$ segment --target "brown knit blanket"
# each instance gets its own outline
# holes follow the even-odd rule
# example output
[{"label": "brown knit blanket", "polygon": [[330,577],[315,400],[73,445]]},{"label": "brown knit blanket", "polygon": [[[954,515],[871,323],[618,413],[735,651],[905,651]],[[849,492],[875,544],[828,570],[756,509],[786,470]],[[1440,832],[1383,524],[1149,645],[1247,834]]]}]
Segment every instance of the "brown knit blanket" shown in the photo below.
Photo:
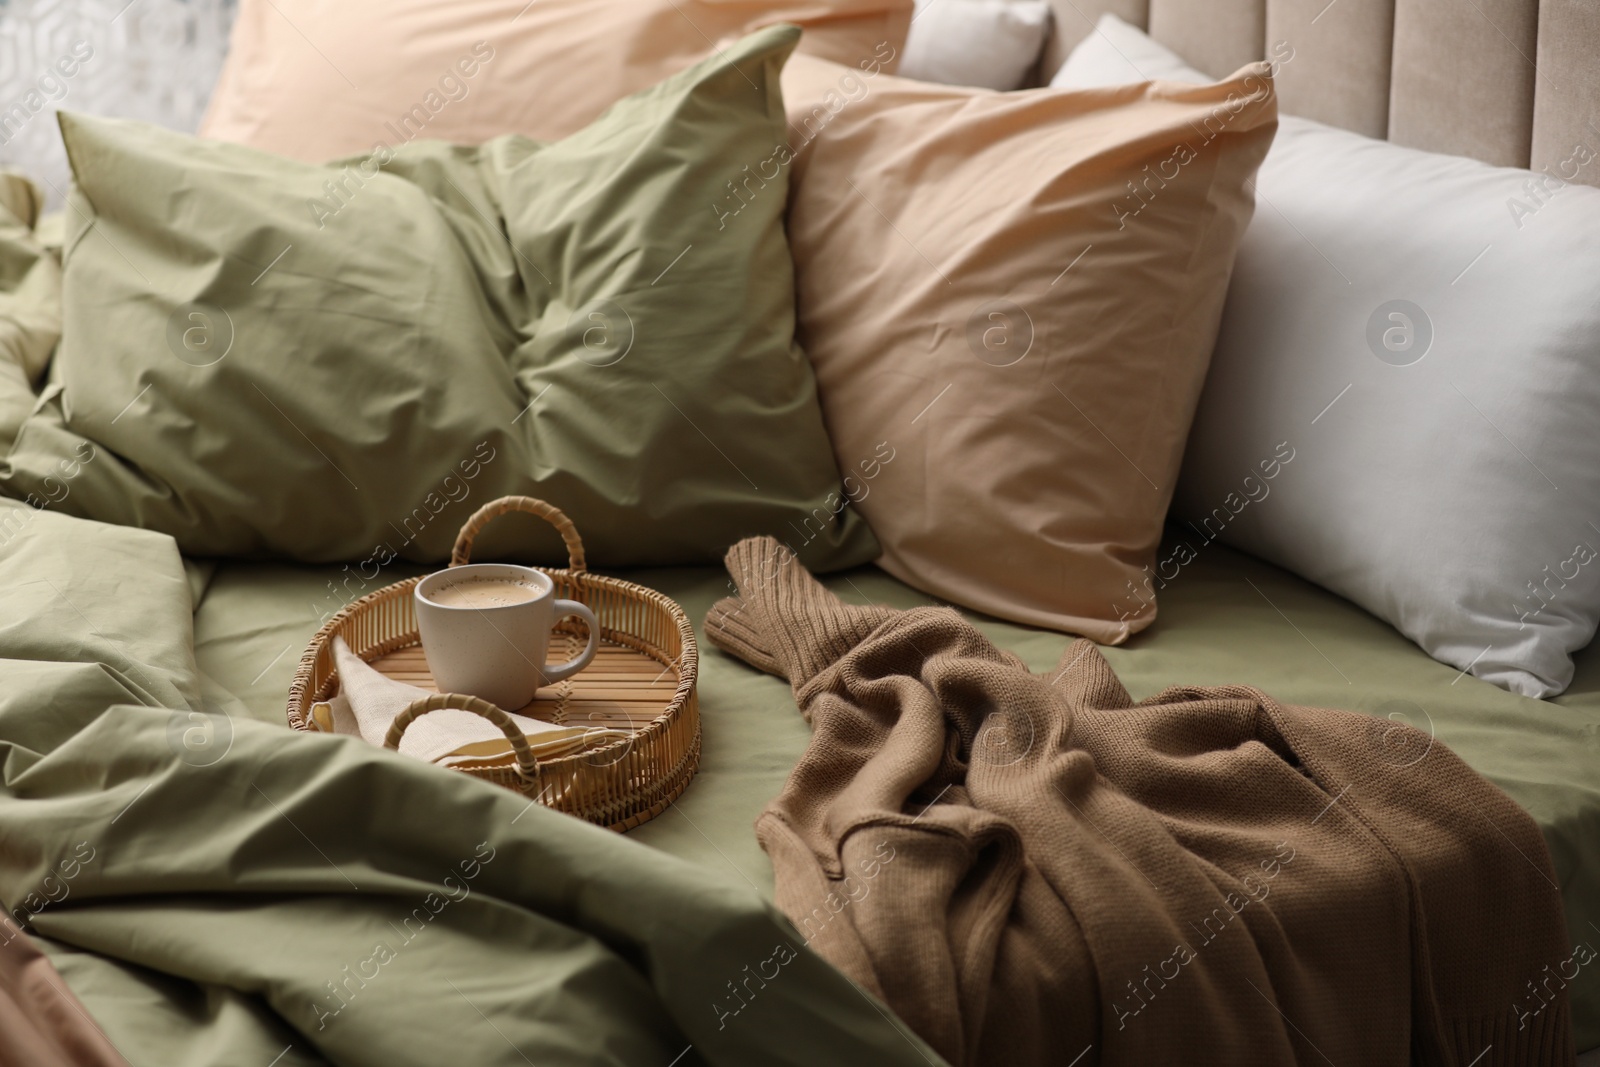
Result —
[{"label": "brown knit blanket", "polygon": [[789,681],[814,737],[785,788],[755,824],[776,871],[776,901],[810,946],[886,1003],[953,1065],[1290,1065],[1470,1067],[1574,1063],[1568,1004],[1549,967],[1568,958],[1561,904],[1545,844],[1533,820],[1436,740],[1404,726],[1356,713],[1282,705],[1252,687],[1174,687],[1136,704],[1090,641],[1074,641],[1052,674],[1036,676],[951,610],[847,606],[821,587],[774,539],[741,541],[726,556],[739,595],[717,603],[706,630],[718,647]]}]

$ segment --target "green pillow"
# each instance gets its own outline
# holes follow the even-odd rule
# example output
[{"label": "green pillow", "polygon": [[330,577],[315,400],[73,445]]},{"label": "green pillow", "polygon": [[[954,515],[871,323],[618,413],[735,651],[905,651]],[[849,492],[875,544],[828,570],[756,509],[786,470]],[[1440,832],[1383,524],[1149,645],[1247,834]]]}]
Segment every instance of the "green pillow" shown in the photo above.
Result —
[{"label": "green pillow", "polygon": [[793,270],[783,226],[788,174],[748,181],[749,169],[787,141],[778,74],[800,31],[777,26],[616,105],[587,129],[552,145],[509,136],[472,149],[422,141],[319,167],[131,122],[62,114],[61,127],[75,175],[64,261],[62,335],[38,409],[24,423],[0,476],[0,492],[42,498],[75,515],[170,533],[188,555],[336,560],[446,560],[457,528],[476,507],[505,493],[541,496],[569,513],[601,566],[716,561],[731,542],[759,532],[784,538],[811,567],[848,567],[876,556],[875,542],[844,496],[805,357],[794,341]]}]

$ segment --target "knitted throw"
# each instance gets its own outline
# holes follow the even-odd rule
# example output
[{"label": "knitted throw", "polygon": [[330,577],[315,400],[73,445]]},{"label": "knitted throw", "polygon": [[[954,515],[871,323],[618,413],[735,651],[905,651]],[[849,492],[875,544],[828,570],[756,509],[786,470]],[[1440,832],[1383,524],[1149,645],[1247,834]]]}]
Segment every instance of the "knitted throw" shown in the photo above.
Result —
[{"label": "knitted throw", "polygon": [[712,608],[705,629],[718,647],[789,681],[814,737],[783,791],[755,824],[776,871],[776,901],[810,946],[879,998],[954,1065],[1292,1065],[1471,1067],[1574,1063],[1568,1003],[1554,968],[1571,956],[1549,854],[1532,818],[1425,732],[1356,713],[1287,706],[1250,687],[1174,687],[1136,704],[1090,641],[1074,641],[1051,674],[1039,677],[950,610],[847,606],[825,590],[774,539],[757,537],[735,545],[725,560],[739,592]]}]

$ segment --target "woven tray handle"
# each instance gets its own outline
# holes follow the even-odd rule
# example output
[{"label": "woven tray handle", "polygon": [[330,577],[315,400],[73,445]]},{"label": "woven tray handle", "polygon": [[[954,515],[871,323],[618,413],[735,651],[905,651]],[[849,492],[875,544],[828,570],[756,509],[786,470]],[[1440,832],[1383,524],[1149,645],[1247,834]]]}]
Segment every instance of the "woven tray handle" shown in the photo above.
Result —
[{"label": "woven tray handle", "polygon": [[432,711],[450,709],[466,711],[478,714],[501,728],[505,734],[516,756],[516,769],[523,778],[530,781],[536,780],[539,773],[538,764],[529,747],[525,736],[508,714],[498,707],[479,698],[462,694],[440,693],[413,701],[394,719],[385,739],[385,747],[398,751],[400,742],[407,728],[418,718]]},{"label": "woven tray handle", "polygon": [[512,511],[520,511],[535,515],[548,521],[562,537],[568,552],[570,570],[578,574],[586,571],[584,547],[573,523],[560,509],[542,500],[525,496],[506,496],[484,505],[470,517],[460,530],[453,549],[451,566],[460,566],[469,562],[473,541],[490,520]]}]

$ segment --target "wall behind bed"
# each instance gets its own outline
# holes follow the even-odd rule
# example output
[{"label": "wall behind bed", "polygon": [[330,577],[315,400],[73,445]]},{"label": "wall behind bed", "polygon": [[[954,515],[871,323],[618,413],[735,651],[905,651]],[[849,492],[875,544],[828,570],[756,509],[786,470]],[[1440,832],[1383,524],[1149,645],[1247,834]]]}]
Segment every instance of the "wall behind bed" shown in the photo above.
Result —
[{"label": "wall behind bed", "polygon": [[1051,0],[1056,24],[1041,67],[1046,81],[1106,11],[1142,28],[1203,71],[1220,78],[1247,62],[1280,55],[1285,41],[1294,57],[1281,66],[1278,83],[1283,111],[1413,147],[1477,158],[1495,164],[1551,171],[1570,180],[1600,186],[1600,18],[1600,5],[1593,0]]},{"label": "wall behind bed", "polygon": [[51,205],[61,204],[70,176],[53,113],[59,108],[149,121],[186,132],[196,130],[220,71],[235,10],[235,0],[0,0],[0,166],[19,170],[41,184]]}]

